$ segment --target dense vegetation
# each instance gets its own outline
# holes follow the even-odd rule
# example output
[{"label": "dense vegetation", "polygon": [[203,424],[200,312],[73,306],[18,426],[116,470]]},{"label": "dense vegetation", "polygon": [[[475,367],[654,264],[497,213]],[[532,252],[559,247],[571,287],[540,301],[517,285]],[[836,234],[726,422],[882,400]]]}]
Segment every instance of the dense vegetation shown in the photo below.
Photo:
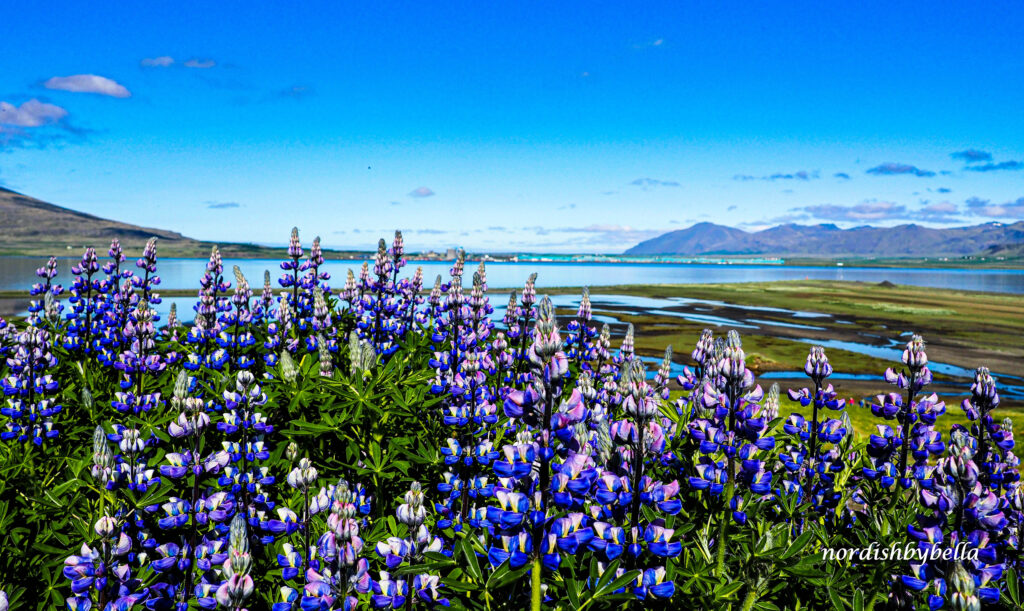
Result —
[{"label": "dense vegetation", "polygon": [[[215,249],[199,285],[194,322],[183,326],[175,312],[160,321],[151,307],[159,302],[155,241],[131,265],[115,241],[104,263],[88,248],[67,291],[53,284],[55,261],[40,268],[28,319],[0,326],[4,402],[0,451],[0,608],[139,609],[320,609],[457,607],[477,609],[666,607],[720,609],[1017,608],[1021,499],[1011,422],[998,420],[996,380],[982,368],[961,407],[973,425],[941,430],[945,404],[926,390],[931,378],[924,341],[914,336],[901,362],[879,379],[896,387],[873,405],[878,429],[859,442],[828,379],[833,371],[823,348],[813,347],[804,366],[808,387],[786,391],[806,411],[779,417],[779,388],[763,391],[747,366],[739,334],[698,337],[683,375],[670,381],[671,350],[653,373],[635,353],[632,329],[595,329],[586,292],[562,329],[549,300],[537,298],[534,275],[499,314],[489,301],[483,264],[467,284],[463,256],[427,291],[420,272],[404,277],[402,236],[333,290],[316,240],[307,256],[294,230],[276,295],[268,273],[257,293],[237,270],[230,283]],[[844,550],[894,547],[926,551],[925,560],[857,558]]]}]

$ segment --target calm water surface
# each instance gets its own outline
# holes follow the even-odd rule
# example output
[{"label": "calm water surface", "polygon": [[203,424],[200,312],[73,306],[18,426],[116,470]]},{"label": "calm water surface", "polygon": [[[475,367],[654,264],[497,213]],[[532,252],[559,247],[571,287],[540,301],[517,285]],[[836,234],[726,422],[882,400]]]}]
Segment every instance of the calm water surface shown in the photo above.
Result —
[{"label": "calm water surface", "polygon": [[[769,265],[729,265],[638,263],[550,263],[543,262],[510,263],[487,263],[487,281],[490,288],[520,288],[531,272],[538,272],[538,288],[568,286],[609,286],[627,284],[676,284],[754,282],[809,279],[877,282],[888,281],[895,284],[952,289],[1024,294],[1024,270],[989,270],[808,267]],[[160,259],[158,270],[163,289],[195,289],[205,269],[205,261],[197,259]],[[41,257],[0,257],[0,290],[24,290],[35,281],[34,270],[45,262]],[[228,259],[224,261],[226,277],[231,280],[232,265],[238,265],[254,287],[262,286],[263,270],[269,270],[275,280],[281,273],[278,260]],[[410,276],[417,266],[423,266],[426,287],[430,287],[438,274],[447,277],[451,264],[447,262],[414,262],[402,271]],[[333,275],[332,286],[343,285],[347,269],[358,271],[361,261],[328,261],[323,268]],[[59,261],[59,281],[66,286],[71,282],[70,267],[78,260],[68,258]],[[467,262],[465,284],[469,287],[476,262]]]}]

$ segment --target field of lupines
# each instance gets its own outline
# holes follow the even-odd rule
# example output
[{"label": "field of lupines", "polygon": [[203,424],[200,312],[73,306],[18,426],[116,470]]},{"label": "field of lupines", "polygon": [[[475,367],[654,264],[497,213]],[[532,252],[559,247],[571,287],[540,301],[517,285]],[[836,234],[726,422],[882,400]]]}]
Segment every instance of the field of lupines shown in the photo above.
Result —
[{"label": "field of lupines", "polygon": [[[828,379],[833,371],[823,348],[813,347],[806,360],[807,387],[763,390],[746,366],[740,335],[704,333],[687,352],[685,374],[670,380],[671,347],[660,370],[649,372],[634,352],[632,329],[595,328],[585,290],[575,316],[559,321],[530,276],[497,321],[487,293],[486,269],[466,270],[463,256],[428,289],[420,272],[407,274],[400,233],[389,249],[382,239],[374,261],[332,288],[316,239],[306,253],[295,230],[280,279],[255,288],[239,273],[226,273],[215,249],[200,282],[193,321],[155,316],[159,282],[155,241],[132,263],[115,241],[102,259],[90,247],[75,267],[72,287],[55,287],[56,261],[42,266],[27,320],[0,324],[4,405],[0,412],[0,609],[346,609],[599,609],[603,608],[808,609],[1019,608],[1019,538],[1024,509],[1011,423],[999,419],[997,382],[982,368],[961,405],[973,426],[942,426],[946,405],[927,390],[931,379],[924,341],[915,335],[894,367],[878,374],[877,429],[857,437]],[[873,546],[927,551],[925,560],[863,560],[825,552]],[[779,416],[780,392],[802,405],[803,413]]]}]

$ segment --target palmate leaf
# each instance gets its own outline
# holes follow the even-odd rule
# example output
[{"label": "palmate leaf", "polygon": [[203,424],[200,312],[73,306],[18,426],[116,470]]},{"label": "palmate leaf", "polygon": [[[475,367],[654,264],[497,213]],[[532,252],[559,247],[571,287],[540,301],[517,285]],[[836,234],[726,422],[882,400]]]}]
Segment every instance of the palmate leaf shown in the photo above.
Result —
[{"label": "palmate leaf", "polygon": [[779,556],[779,560],[786,560],[800,553],[809,542],[815,537],[815,533],[811,530],[807,530],[799,535],[787,549]]},{"label": "palmate leaf", "polygon": [[1015,569],[1011,567],[1008,567],[1005,573],[1005,581],[1007,586],[1006,591],[1003,596],[1004,600],[1009,598],[1008,602],[1012,604],[1015,608],[1021,608],[1021,602],[1019,594],[1019,586],[1017,574]]},{"label": "palmate leaf", "polygon": [[636,570],[631,570],[620,576],[596,590],[594,595],[594,599],[604,597],[613,593],[617,590],[624,587],[628,584],[635,582],[640,575],[640,571]]},{"label": "palmate leaf", "polygon": [[733,598],[734,594],[740,590],[744,585],[744,583],[739,581],[735,581],[730,583],[724,584],[715,589],[714,593],[716,600],[728,600]]},{"label": "palmate leaf", "polygon": [[477,554],[472,543],[469,539],[462,539],[456,545],[456,555],[461,553],[461,557],[465,559],[465,573],[472,579],[477,582],[483,582],[483,574],[479,562]]},{"label": "palmate leaf", "polygon": [[486,583],[487,590],[495,590],[501,588],[521,579],[529,570],[529,564],[517,569],[511,569],[507,561],[503,563],[491,574]]}]

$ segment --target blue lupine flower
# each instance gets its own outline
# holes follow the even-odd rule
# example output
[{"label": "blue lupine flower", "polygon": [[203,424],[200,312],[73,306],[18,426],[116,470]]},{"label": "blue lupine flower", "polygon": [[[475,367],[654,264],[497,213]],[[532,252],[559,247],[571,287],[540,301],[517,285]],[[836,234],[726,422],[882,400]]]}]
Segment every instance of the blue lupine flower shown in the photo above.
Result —
[{"label": "blue lupine flower", "polygon": [[50,351],[50,336],[47,331],[38,327],[28,326],[18,337],[13,352],[7,359],[10,374],[0,380],[6,400],[6,406],[0,408],[0,414],[6,417],[5,428],[0,433],[0,440],[15,440],[42,445],[43,441],[55,438],[59,431],[53,418],[63,410],[62,405],[47,397],[56,393],[59,383],[46,371],[55,368],[57,361]]}]

